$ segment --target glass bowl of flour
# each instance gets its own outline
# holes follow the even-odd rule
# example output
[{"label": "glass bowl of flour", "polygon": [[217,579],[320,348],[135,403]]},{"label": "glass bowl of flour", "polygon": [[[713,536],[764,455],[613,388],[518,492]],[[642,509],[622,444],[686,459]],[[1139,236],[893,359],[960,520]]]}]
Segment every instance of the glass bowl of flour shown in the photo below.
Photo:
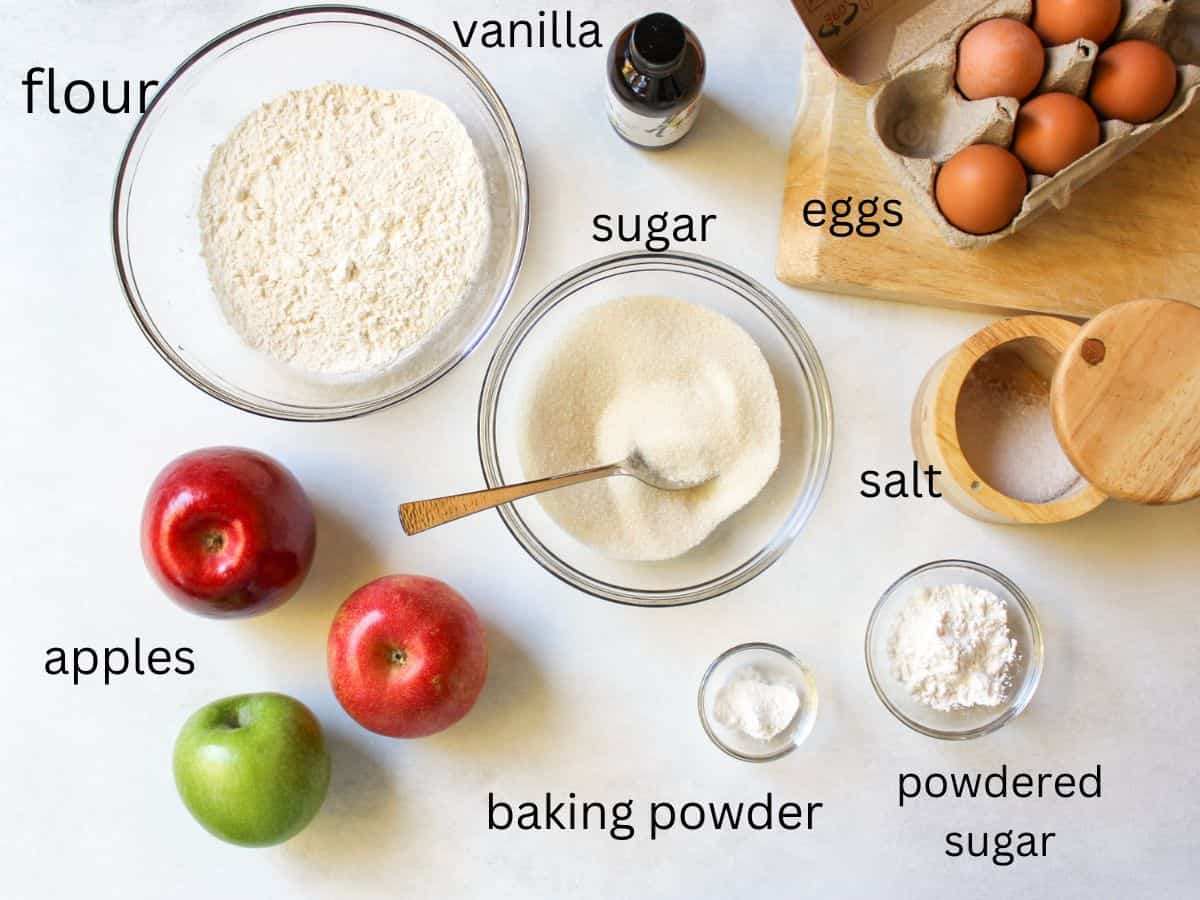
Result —
[{"label": "glass bowl of flour", "polygon": [[394,16],[362,9],[315,7],[283,11],[248,22],[215,39],[184,62],[163,86],[131,136],[116,179],[112,227],[118,274],[139,326],[159,354],[192,384],[236,408],[275,418],[313,421],[343,419],[372,412],[406,399],[433,383],[469,355],[499,317],[520,270],[526,242],[529,193],[521,145],[503,103],[477,68],[439,36]]},{"label": "glass bowl of flour", "polygon": [[1037,689],[1043,667],[1044,647],[1038,615],[1027,597],[1008,577],[986,566],[962,559],[931,562],[907,573],[886,590],[871,614],[865,638],[866,663],[871,683],[884,706],[903,724],[926,736],[946,740],[967,740],[990,734],[1007,724],[1025,709]]},{"label": "glass bowl of flour", "polygon": [[[529,434],[556,434],[532,414],[531,406],[553,413],[556,397],[546,390],[546,374],[590,325],[643,313],[646,298],[673,305],[645,323],[669,330],[675,322],[688,347],[725,345],[718,340],[733,328],[756,359],[712,360],[668,357],[629,370],[622,348],[646,337],[635,329],[623,337],[618,328],[599,328],[593,335],[603,353],[581,357],[583,374],[623,366],[623,377],[676,363],[687,374],[695,374],[686,390],[705,388],[710,374],[720,389],[725,375],[740,375],[740,387],[757,395],[773,386],[778,401],[773,415],[760,417],[775,444],[750,445],[739,458],[739,478],[717,477],[709,494],[675,497],[618,477],[499,507],[500,517],[522,547],[543,567],[575,588],[609,601],[644,606],[674,606],[706,600],[736,589],[770,567],[796,539],[815,508],[827,476],[832,444],[832,405],[825,373],[815,348],[790,310],[760,285],[736,270],[707,258],[674,252],[621,254],[597,260],[563,276],[530,302],[507,329],[494,355],[482,389],[478,426],[481,461],[488,487],[540,477],[546,472],[530,471]],[[648,382],[631,406],[618,390],[609,409],[619,420],[644,417],[651,436],[664,419],[686,430],[709,419],[662,415],[648,399],[669,407],[674,401],[657,396],[663,381]],[[594,503],[598,492],[609,492],[632,513],[620,522],[601,522],[591,530],[573,505],[607,514],[608,506]],[[595,452],[621,455],[619,442],[606,449],[607,417],[598,422]],[[564,448],[576,446],[581,435],[564,426],[560,431]],[[698,519],[689,523],[678,508],[694,503]],[[722,497],[725,488],[749,487],[743,497]],[[667,392],[680,405],[688,401],[688,393]],[[561,402],[574,409],[577,400],[563,393]],[[636,506],[641,501],[662,501],[664,507]],[[599,378],[597,388],[609,391],[607,379]]]}]

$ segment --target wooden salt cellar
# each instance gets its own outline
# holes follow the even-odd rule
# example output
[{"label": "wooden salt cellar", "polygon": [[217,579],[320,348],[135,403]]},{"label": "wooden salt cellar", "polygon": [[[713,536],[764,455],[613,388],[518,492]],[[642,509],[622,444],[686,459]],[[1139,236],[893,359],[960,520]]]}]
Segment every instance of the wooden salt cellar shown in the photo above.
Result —
[{"label": "wooden salt cellar", "polygon": [[[1200,496],[1200,309],[1178,301],[1138,300],[1114,306],[1084,325],[1048,316],[1023,316],[999,321],[978,332],[940,361],[921,384],[913,409],[912,438],[918,460],[943,472],[937,486],[947,501],[969,516],[998,523],[1047,524],[1070,520],[1088,513],[1110,497],[1143,504],[1178,503]],[[1050,384],[1050,412],[1060,445],[1082,478],[1078,486],[1048,503],[1027,503],[999,492],[981,478],[961,451],[956,410],[967,374],[986,353],[1002,347],[1018,356],[1031,372]]]}]

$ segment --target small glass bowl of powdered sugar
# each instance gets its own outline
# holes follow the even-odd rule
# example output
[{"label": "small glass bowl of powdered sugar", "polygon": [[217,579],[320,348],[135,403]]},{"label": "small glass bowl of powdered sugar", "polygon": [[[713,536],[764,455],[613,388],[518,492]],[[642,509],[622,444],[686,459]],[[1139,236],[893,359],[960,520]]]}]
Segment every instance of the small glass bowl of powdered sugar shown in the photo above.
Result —
[{"label": "small glass bowl of powdered sugar", "polygon": [[799,659],[783,648],[767,643],[747,643],[730,648],[715,659],[702,676],[698,697],[699,716],[705,732],[717,747],[730,756],[747,762],[769,762],[785,756],[806,740],[814,727],[818,706],[818,692],[813,677]]},{"label": "small glass bowl of powdered sugar", "polygon": [[1040,624],[1031,602],[1011,580],[987,566],[963,560],[946,560],[929,563],[908,572],[887,589],[873,611],[868,624],[865,643],[867,669],[873,687],[886,708],[906,726],[929,737],[947,740],[967,740],[994,732],[1016,717],[1028,704],[1036,690],[1042,670],[1044,650]]}]

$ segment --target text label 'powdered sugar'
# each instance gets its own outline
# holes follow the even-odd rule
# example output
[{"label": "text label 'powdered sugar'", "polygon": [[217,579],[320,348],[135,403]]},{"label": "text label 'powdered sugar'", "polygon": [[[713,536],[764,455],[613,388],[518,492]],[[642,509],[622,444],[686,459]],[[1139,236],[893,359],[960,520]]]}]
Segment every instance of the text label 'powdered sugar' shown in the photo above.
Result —
[{"label": "text label 'powdered sugar'", "polygon": [[[1009,800],[1057,799],[1061,800],[1102,799],[1102,768],[1098,763],[1094,770],[1078,775],[1066,772],[1011,772],[1006,764],[991,773],[946,772],[919,773],[903,772],[898,775],[898,806],[902,809],[922,801],[947,799],[961,801],[978,799]],[[1005,829],[989,831],[949,831],[944,836],[945,856],[955,859],[987,859],[996,867],[1008,867],[1018,860],[1046,857],[1059,834],[1053,831],[1025,831]],[[956,814],[956,822],[962,819],[960,808]]]}]

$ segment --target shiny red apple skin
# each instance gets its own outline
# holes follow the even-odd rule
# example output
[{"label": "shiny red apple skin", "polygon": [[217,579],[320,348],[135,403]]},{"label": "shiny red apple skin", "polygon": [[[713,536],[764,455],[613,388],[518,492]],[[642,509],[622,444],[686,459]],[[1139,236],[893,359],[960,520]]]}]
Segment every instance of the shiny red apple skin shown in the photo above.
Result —
[{"label": "shiny red apple skin", "polygon": [[390,575],[367,584],[350,595],[335,615],[327,645],[329,675],[334,692],[346,712],[365,729],[393,738],[420,738],[442,731],[462,719],[473,708],[486,680],[488,658],[485,631],[473,607],[453,588],[437,579],[411,575]]},{"label": "shiny red apple skin", "polygon": [[167,464],[151,486],[142,512],[141,541],[144,562],[154,578],[171,599],[188,611],[212,618],[239,618],[259,615],[283,605],[299,588],[311,567],[316,541],[315,514],[301,485],[289,470],[264,453],[236,447],[215,447],[190,452]]}]

